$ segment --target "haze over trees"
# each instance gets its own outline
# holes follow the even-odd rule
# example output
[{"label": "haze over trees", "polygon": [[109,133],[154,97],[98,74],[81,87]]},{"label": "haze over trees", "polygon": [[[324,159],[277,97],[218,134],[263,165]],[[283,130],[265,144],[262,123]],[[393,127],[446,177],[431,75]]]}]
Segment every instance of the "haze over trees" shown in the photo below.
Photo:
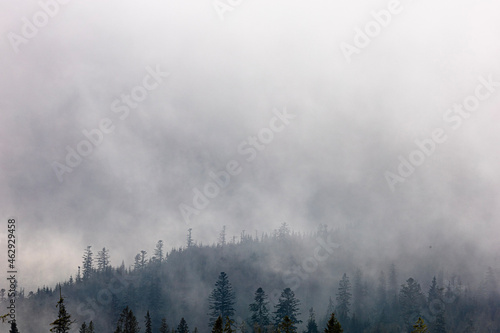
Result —
[{"label": "haze over trees", "polygon": [[[244,233],[229,242],[224,228],[217,244],[202,247],[194,242],[189,230],[186,247],[165,251],[163,242],[153,243],[152,257],[148,257],[147,250],[139,249],[133,265],[127,268],[123,262],[117,267],[111,266],[112,252],[104,247],[98,252],[95,266],[91,246],[84,249],[80,271],[76,270],[77,279],[70,278],[59,285],[55,288],[44,286],[25,295],[21,287],[16,302],[18,306],[18,332],[44,332],[50,327],[53,332],[68,332],[71,327],[83,333],[102,332],[128,333],[177,332],[272,332],[278,329],[284,332],[390,332],[460,332],[493,331],[500,328],[500,300],[497,280],[498,270],[486,266],[483,271],[462,272],[457,267],[428,264],[425,270],[415,270],[412,266],[423,267],[416,256],[405,268],[405,262],[385,262],[374,254],[371,265],[360,266],[354,254],[355,244],[341,240],[349,238],[348,230],[332,232],[321,228],[314,234],[299,234],[285,225],[273,233],[253,237]],[[315,253],[324,248],[330,250],[323,260],[311,265]],[[4,296],[2,306],[8,300]]]}]

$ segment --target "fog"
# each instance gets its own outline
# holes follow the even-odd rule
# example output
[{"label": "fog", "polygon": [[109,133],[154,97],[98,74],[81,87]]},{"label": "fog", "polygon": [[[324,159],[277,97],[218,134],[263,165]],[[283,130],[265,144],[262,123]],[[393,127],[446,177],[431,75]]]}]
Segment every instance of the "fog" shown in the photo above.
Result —
[{"label": "fog", "polygon": [[[418,251],[433,251],[438,260],[466,263],[481,259],[480,264],[498,266],[500,160],[498,156],[500,85],[498,2],[494,1],[351,1],[233,1],[231,7],[215,7],[213,1],[131,1],[83,2],[74,0],[51,7],[52,14],[33,31],[24,26],[44,11],[38,1],[0,4],[1,59],[0,94],[0,199],[3,219],[0,242],[6,244],[7,217],[15,216],[17,223],[19,282],[28,289],[49,285],[75,274],[86,246],[110,248],[112,265],[132,264],[134,255],[143,249],[152,252],[156,240],[163,239],[167,248],[184,246],[188,227],[198,243],[212,244],[225,224],[228,234],[271,232],[285,222],[297,231],[315,231],[320,224],[343,228],[349,225],[359,246],[359,259],[374,251],[399,261]],[[358,37],[380,12],[392,13],[372,36]],[[226,169],[228,181],[207,194],[203,188]],[[79,148],[87,155],[73,160],[74,167],[68,165],[67,155]],[[401,158],[408,163],[412,157],[420,165],[400,168]],[[82,132],[96,130],[95,145]],[[455,111],[454,105],[462,103],[471,111]],[[204,194],[205,200],[194,202],[197,189]],[[345,43],[358,51],[348,54]],[[427,143],[424,149],[414,142]],[[403,177],[397,168],[408,171]]]}]

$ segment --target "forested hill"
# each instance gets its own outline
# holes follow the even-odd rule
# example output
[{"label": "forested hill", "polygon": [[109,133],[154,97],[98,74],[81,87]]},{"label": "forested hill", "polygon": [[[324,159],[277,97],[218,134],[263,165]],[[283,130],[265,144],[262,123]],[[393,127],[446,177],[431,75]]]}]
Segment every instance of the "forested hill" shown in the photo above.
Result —
[{"label": "forested hill", "polygon": [[[270,325],[275,323],[275,311],[282,301],[284,288],[289,288],[297,302],[296,323],[300,332],[311,329],[311,320],[317,323],[319,331],[323,331],[328,317],[333,311],[337,314],[345,332],[401,332],[412,326],[420,315],[433,332],[500,332],[500,301],[494,268],[476,271],[447,266],[447,263],[429,262],[428,258],[418,253],[395,262],[380,256],[374,251],[363,252],[363,245],[353,240],[352,230],[328,230],[325,225],[313,234],[294,233],[284,224],[272,234],[251,236],[243,233],[227,242],[224,230],[218,243],[210,246],[199,245],[192,241],[190,230],[186,246],[166,252],[162,241],[158,241],[153,251],[144,250],[136,255],[134,267],[110,267],[110,253],[107,249],[95,249],[89,246],[84,252],[82,264],[75,276],[60,284],[67,311],[75,322],[72,326],[75,332],[85,323],[93,322],[95,332],[114,332],[123,309],[128,306],[139,322],[140,332],[145,332],[145,317],[148,310],[151,317],[152,332],[158,332],[163,318],[170,328],[177,328],[182,317],[191,331],[210,332],[209,322],[213,322],[213,292],[223,272],[234,293],[231,316],[240,331],[252,331],[252,312],[249,305],[255,302],[257,288],[262,288],[268,302]],[[20,293],[17,302],[17,322],[20,332],[46,332],[57,317],[56,305],[59,300],[59,287],[42,287],[26,295]]]}]

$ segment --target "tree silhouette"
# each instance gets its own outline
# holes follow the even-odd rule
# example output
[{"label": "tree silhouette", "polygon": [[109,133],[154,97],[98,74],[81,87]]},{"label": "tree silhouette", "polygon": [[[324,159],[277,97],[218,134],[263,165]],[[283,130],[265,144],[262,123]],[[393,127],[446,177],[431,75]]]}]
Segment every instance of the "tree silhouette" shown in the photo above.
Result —
[{"label": "tree silhouette", "polygon": [[213,328],[211,332],[214,333],[223,333],[223,323],[222,318],[220,315],[215,322]]},{"label": "tree silhouette", "polygon": [[340,324],[336,318],[334,313],[332,313],[326,327],[324,331],[324,333],[342,333],[343,331],[343,330]]},{"label": "tree silhouette", "polygon": [[289,288],[285,288],[281,294],[278,303],[275,307],[275,325],[278,326],[282,323],[285,317],[288,317],[292,323],[292,327],[295,331],[297,329],[295,325],[303,322],[297,318],[300,315],[299,310],[300,300],[296,299],[293,291]]},{"label": "tree silhouette", "polygon": [[209,327],[212,327],[219,316],[223,318],[232,318],[234,314],[235,295],[231,285],[225,272],[221,272],[213,290],[209,297],[210,320]]},{"label": "tree silhouette", "polygon": [[336,295],[336,299],[338,303],[337,308],[338,313],[340,320],[347,320],[349,316],[350,308],[350,302],[352,294],[351,293],[351,285],[349,279],[345,273],[344,273],[342,278],[339,283],[338,291]]},{"label": "tree silhouette", "polygon": [[255,293],[254,299],[254,303],[250,304],[249,308],[251,312],[251,317],[250,322],[252,327],[257,327],[264,328],[270,324],[268,304],[267,297],[263,289],[259,287]]},{"label": "tree silhouette", "polygon": [[64,304],[64,299],[62,296],[61,290],[61,286],[59,286],[60,296],[60,298],[56,306],[59,310],[58,311],[58,318],[53,322],[49,325],[53,326],[50,330],[51,332],[58,333],[68,333],[70,330],[71,326],[73,323],[71,320],[71,316],[66,310],[66,308]]},{"label": "tree silhouette", "polygon": [[187,323],[184,318],[181,318],[181,320],[177,328],[176,333],[189,333],[189,329]]}]

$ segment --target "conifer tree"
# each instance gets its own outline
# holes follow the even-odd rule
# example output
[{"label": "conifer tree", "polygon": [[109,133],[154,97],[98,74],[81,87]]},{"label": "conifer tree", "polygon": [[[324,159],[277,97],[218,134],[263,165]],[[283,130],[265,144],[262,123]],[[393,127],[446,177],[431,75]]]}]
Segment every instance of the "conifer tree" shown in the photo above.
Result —
[{"label": "conifer tree", "polygon": [[187,248],[188,248],[192,247],[193,243],[192,234],[192,228],[190,228],[188,229],[187,242]]},{"label": "conifer tree", "polygon": [[427,302],[430,304],[433,300],[442,298],[442,291],[443,289],[438,287],[436,277],[434,276],[429,289],[428,293]]},{"label": "conifer tree", "polygon": [[309,318],[308,320],[306,333],[319,333],[318,326],[315,319],[315,316],[313,308],[311,307],[309,311]]},{"label": "conifer tree", "polygon": [[324,333],[342,333],[343,331],[343,330],[340,324],[336,318],[334,313],[332,313],[326,327],[324,331]]},{"label": "conifer tree", "polygon": [[79,333],[87,333],[87,327],[85,322],[83,322],[80,328]]},{"label": "conifer tree", "polygon": [[87,331],[87,333],[95,333],[94,328],[93,321],[90,321]]},{"label": "conifer tree", "polygon": [[164,251],[163,249],[164,245],[162,240],[159,240],[156,245],[156,247],[154,251],[154,261],[158,263],[160,263],[164,261]]},{"label": "conifer tree", "polygon": [[223,325],[222,318],[220,315],[215,322],[211,332],[214,333],[223,333]]},{"label": "conifer tree", "polygon": [[53,322],[49,325],[53,326],[50,330],[51,332],[58,333],[68,333],[70,330],[71,326],[73,323],[71,320],[71,316],[66,310],[66,308],[64,304],[64,299],[61,292],[61,288],[59,285],[60,297],[60,298],[56,306],[58,309],[58,318]]},{"label": "conifer tree", "polygon": [[292,321],[288,316],[286,316],[282,319],[284,320],[278,325],[278,329],[280,333],[296,333],[297,331],[297,330]]},{"label": "conifer tree", "polygon": [[145,317],[145,327],[146,329],[145,333],[152,333],[152,326],[150,314],[148,309],[146,316]]},{"label": "conifer tree", "polygon": [[300,316],[299,310],[300,300],[296,299],[293,291],[289,288],[285,288],[281,294],[277,304],[275,305],[275,309],[276,309],[274,313],[275,317],[275,325],[279,326],[287,315],[290,321],[291,320],[293,329],[295,330],[298,328],[294,325],[301,323],[302,321],[298,319],[299,314]]},{"label": "conifer tree", "polygon": [[251,312],[251,317],[250,322],[252,327],[257,327],[264,328],[270,324],[269,311],[268,306],[269,302],[267,300],[267,296],[262,288],[259,287],[255,293],[254,299],[254,303],[250,304],[249,308]]},{"label": "conifer tree", "polygon": [[169,333],[169,328],[167,324],[166,318],[162,318],[161,320],[160,333]]},{"label": "conifer tree", "polygon": [[414,325],[413,326],[414,329],[413,329],[412,333],[424,333],[428,332],[427,326],[425,325],[424,320],[420,317],[419,317],[416,324]]},{"label": "conifer tree", "polygon": [[109,257],[109,252],[104,246],[102,250],[98,252],[97,261],[97,268],[99,272],[104,272],[109,265],[109,261],[110,255]]},{"label": "conifer tree", "polygon": [[117,326],[115,333],[138,333],[139,331],[139,325],[136,318],[131,309],[127,306],[122,312],[118,321]]},{"label": "conifer tree", "polygon": [[351,290],[351,285],[348,276],[344,273],[342,278],[339,283],[338,291],[336,295],[337,305],[337,312],[341,321],[344,320],[345,322],[349,318],[351,295],[352,297]]},{"label": "conifer tree", "polygon": [[92,273],[93,267],[93,254],[91,250],[91,246],[87,246],[87,248],[84,253],[83,257],[83,275],[82,277],[83,281],[87,281],[90,277]]},{"label": "conifer tree", "polygon": [[181,320],[177,328],[176,333],[189,333],[189,329],[187,323],[184,318],[181,318]]},{"label": "conifer tree", "polygon": [[223,318],[232,318],[234,314],[235,295],[231,285],[225,272],[221,272],[217,281],[214,289],[209,297],[210,320],[209,327],[212,327],[219,316]]},{"label": "conifer tree", "polygon": [[420,285],[413,278],[409,278],[406,282],[406,284],[402,286],[399,297],[399,301],[400,311],[404,321],[406,325],[408,325],[411,329],[410,322],[412,316],[416,315],[420,316],[420,312],[422,307],[425,302],[425,297],[422,292]]}]

